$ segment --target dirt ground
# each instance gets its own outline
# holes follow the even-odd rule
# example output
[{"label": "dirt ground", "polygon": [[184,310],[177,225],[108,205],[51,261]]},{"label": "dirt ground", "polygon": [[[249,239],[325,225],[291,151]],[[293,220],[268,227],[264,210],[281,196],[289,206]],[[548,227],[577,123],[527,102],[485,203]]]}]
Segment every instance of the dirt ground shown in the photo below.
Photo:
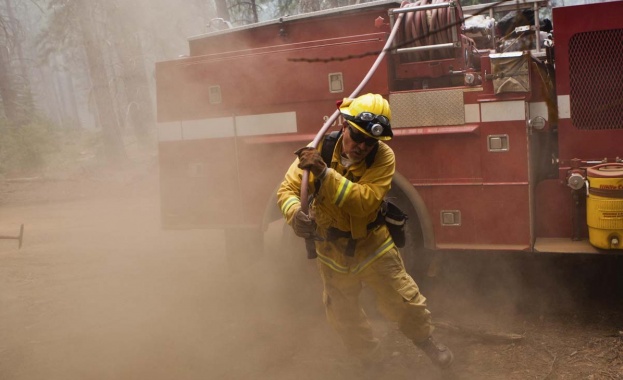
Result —
[{"label": "dirt ground", "polygon": [[545,256],[462,253],[442,256],[440,271],[435,278],[417,278],[438,326],[435,336],[455,352],[453,370],[440,371],[371,308],[369,314],[387,357],[382,366],[367,369],[350,359],[324,320],[315,262],[307,260],[302,252],[247,252],[244,260],[231,261],[225,254],[223,231],[165,231],[160,228],[157,171],[77,179],[14,181],[0,182],[0,236],[16,236],[22,223],[25,227],[23,245],[19,250],[17,240],[0,239],[0,380],[113,379],[425,379],[623,379],[623,266],[621,257]]}]

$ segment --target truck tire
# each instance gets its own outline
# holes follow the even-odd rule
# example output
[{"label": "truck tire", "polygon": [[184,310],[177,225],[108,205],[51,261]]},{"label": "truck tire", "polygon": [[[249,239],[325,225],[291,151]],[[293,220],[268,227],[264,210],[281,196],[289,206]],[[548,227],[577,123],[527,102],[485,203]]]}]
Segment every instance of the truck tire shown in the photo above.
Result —
[{"label": "truck tire", "polygon": [[406,225],[406,239],[405,246],[399,249],[408,273],[418,282],[424,278],[429,267],[431,254],[424,248],[423,239],[423,234],[418,215],[414,207],[402,191],[397,187],[392,187],[386,198],[394,203],[404,212],[409,216]]}]

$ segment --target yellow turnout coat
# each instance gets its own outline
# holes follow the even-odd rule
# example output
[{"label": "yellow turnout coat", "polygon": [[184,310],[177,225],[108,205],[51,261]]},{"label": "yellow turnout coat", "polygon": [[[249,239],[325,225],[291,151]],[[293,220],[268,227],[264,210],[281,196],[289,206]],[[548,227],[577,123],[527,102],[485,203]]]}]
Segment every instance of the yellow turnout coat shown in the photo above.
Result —
[{"label": "yellow turnout coat", "polygon": [[[330,167],[319,186],[311,172],[309,178],[309,194],[314,194],[314,199],[310,207],[310,214],[315,218],[317,225],[317,234],[326,240],[316,242],[316,249],[319,261],[339,273],[359,273],[395,246],[386,226],[382,223],[368,230],[368,226],[376,220],[381,203],[391,186],[391,182],[395,169],[394,153],[388,145],[380,141],[374,160],[369,168],[364,160],[346,167],[341,163],[342,137],[336,143]],[[302,175],[303,171],[297,167],[299,162],[296,158],[286,173],[285,178],[278,191],[278,204],[287,222],[291,224],[294,216],[301,206],[300,194]],[[350,233],[356,241],[354,256],[349,258],[345,253],[349,238],[342,238],[327,240],[329,228],[336,228],[343,232]]]}]

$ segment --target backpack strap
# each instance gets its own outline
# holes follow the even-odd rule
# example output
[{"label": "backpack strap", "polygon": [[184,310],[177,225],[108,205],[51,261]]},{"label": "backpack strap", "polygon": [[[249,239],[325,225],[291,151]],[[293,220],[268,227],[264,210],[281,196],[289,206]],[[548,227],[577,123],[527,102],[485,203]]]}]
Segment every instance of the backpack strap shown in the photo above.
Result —
[{"label": "backpack strap", "polygon": [[366,156],[365,160],[367,168],[371,167],[374,162],[376,154],[377,154],[378,150],[378,142],[374,147],[372,151]]},{"label": "backpack strap", "polygon": [[329,168],[331,165],[332,158],[335,147],[338,140],[341,135],[341,130],[337,130],[339,131],[334,131],[330,133],[324,137],[323,144],[321,150],[321,156]]}]

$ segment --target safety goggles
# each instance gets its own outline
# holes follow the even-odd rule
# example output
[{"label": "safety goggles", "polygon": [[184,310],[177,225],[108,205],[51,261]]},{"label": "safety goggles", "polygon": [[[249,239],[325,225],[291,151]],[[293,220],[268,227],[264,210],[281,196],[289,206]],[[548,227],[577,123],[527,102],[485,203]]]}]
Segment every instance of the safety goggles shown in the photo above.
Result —
[{"label": "safety goggles", "polygon": [[377,115],[373,113],[369,112],[362,112],[355,116],[343,114],[344,118],[347,120],[355,122],[355,123],[364,125],[367,123],[373,123],[375,122],[381,124],[383,127],[388,128],[390,127],[390,122],[388,118],[382,115]]},{"label": "safety goggles", "polygon": [[366,146],[371,147],[378,143],[378,140],[374,138],[368,137],[367,137],[362,133],[356,131],[352,126],[348,125],[350,136],[350,137],[354,142],[358,144],[365,143]]}]

